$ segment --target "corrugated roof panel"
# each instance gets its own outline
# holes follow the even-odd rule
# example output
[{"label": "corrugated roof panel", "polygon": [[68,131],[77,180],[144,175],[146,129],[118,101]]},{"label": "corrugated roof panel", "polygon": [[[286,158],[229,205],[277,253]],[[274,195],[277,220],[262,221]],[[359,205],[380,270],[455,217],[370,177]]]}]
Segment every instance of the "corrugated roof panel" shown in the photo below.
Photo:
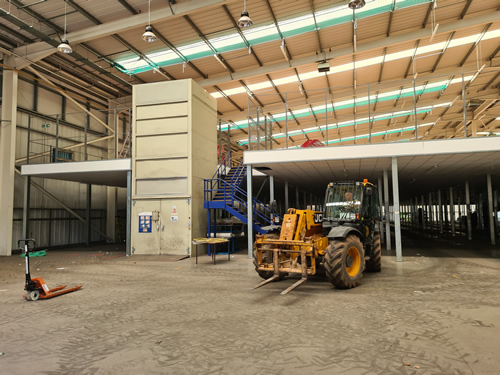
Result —
[{"label": "corrugated roof panel", "polygon": [[310,5],[309,1],[293,0],[270,0],[269,2],[274,13],[279,22],[288,19],[297,17],[303,15],[312,13],[312,9]]},{"label": "corrugated roof panel", "polygon": [[427,12],[428,6],[420,6],[416,7],[412,7],[396,10],[394,13],[391,30],[391,34],[394,33],[398,33],[403,31],[407,32],[413,29],[421,29]]},{"label": "corrugated roof panel", "polygon": [[286,44],[289,52],[291,56],[295,59],[299,58],[303,56],[307,56],[314,52],[320,50],[317,33],[308,33],[293,37],[291,37],[286,39]]},{"label": "corrugated roof panel", "polygon": [[340,46],[348,45],[352,45],[352,38],[353,34],[352,29],[352,23],[347,23],[327,28],[319,30],[321,40],[325,43],[325,47],[335,47],[340,48]]},{"label": "corrugated roof panel", "polygon": [[357,27],[356,31],[358,43],[362,43],[364,40],[374,38],[374,37],[381,38],[386,36],[389,21],[390,17],[390,13],[385,13],[379,15],[358,20],[357,23]]},{"label": "corrugated roof panel", "polygon": [[278,62],[279,61],[285,61],[284,56],[280,49],[281,41],[273,41],[268,43],[252,47],[252,49],[256,54],[264,65]]},{"label": "corrugated roof panel", "polygon": [[236,71],[245,71],[243,70],[258,68],[259,66],[254,56],[250,55],[247,49],[243,49],[235,51],[228,52],[221,54],[228,64]]}]

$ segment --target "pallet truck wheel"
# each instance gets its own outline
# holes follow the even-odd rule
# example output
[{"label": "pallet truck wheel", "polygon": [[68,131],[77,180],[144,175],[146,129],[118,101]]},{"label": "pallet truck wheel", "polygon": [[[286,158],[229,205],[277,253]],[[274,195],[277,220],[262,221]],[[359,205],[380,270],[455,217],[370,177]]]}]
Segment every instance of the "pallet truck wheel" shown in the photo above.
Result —
[{"label": "pallet truck wheel", "polygon": [[30,293],[32,292],[27,292],[25,296],[25,298],[27,301],[31,301],[31,298]]},{"label": "pallet truck wheel", "polygon": [[34,301],[38,300],[40,295],[40,292],[38,290],[34,290],[29,293],[30,297],[31,300]]}]

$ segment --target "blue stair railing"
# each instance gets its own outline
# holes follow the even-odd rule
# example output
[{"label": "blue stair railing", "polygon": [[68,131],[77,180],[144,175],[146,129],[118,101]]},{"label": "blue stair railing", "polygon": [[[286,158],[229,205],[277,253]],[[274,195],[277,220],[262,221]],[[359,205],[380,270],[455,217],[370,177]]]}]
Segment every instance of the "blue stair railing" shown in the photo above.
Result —
[{"label": "blue stair railing", "polygon": [[[209,179],[204,181],[204,192],[205,208],[210,209],[224,209],[246,224],[248,224],[248,207],[247,192],[234,184],[231,184],[221,179]],[[253,219],[253,229],[264,235],[267,231],[261,227],[273,224],[272,217],[272,211],[261,202],[254,197],[252,201]]]},{"label": "blue stair railing", "polygon": [[[224,158],[211,179],[204,179],[204,208],[211,209],[224,209],[247,225],[248,223],[248,196],[245,190],[240,187],[246,176],[246,168],[241,160],[237,167],[232,167],[233,162],[230,151]],[[256,198],[252,198],[253,221],[252,226],[258,233],[265,234],[267,231],[263,227],[273,224],[273,217],[278,216]]]}]

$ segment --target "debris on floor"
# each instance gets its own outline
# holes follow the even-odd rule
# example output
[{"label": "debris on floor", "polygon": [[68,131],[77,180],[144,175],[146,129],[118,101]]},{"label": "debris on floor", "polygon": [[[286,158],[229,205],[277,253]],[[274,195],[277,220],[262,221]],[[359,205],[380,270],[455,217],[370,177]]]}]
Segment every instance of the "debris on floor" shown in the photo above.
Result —
[{"label": "debris on floor", "polygon": [[407,362],[405,362],[404,365],[407,366],[411,366],[411,363]]},{"label": "debris on floor", "polygon": [[[46,255],[46,250],[42,250],[35,252],[31,252],[30,255],[31,259],[33,257],[41,257]],[[19,255],[24,258],[25,256],[24,252]]]}]

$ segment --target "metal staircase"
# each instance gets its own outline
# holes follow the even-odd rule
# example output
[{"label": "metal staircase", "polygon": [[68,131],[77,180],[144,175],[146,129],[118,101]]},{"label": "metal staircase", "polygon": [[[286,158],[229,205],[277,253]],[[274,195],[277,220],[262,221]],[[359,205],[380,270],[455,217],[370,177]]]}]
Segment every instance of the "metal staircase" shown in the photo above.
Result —
[{"label": "metal staircase", "polygon": [[[230,150],[219,166],[212,179],[204,179],[204,208],[209,209],[223,209],[239,219],[248,226],[248,197],[246,192],[241,186],[246,177],[246,168],[241,161],[238,165],[234,166]],[[272,216],[277,217],[262,203],[253,197],[253,229],[262,235],[267,232],[263,227],[273,224]],[[209,233],[211,233],[211,224],[209,218]]]}]

